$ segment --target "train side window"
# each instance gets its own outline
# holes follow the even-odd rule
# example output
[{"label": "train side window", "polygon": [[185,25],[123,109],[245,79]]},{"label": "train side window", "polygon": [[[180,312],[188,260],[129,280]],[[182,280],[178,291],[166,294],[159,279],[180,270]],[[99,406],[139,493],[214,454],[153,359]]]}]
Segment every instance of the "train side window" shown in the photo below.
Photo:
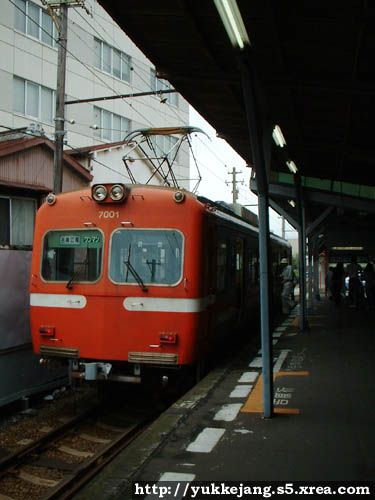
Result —
[{"label": "train side window", "polygon": [[251,277],[251,281],[253,284],[257,284],[259,281],[259,265],[258,258],[257,256],[253,254],[252,256],[251,273],[252,271]]},{"label": "train side window", "polygon": [[250,283],[254,285],[258,283],[259,273],[258,265],[259,267],[258,258],[257,256],[251,249],[248,254],[248,279]]},{"label": "train side window", "polygon": [[219,241],[217,248],[217,291],[219,292],[225,290],[226,278],[227,257],[228,249],[226,241]]},{"label": "train side window", "polygon": [[140,282],[149,285],[176,285],[182,278],[183,246],[183,235],[179,231],[168,229],[121,229],[114,232],[111,239],[109,277],[113,282],[121,284],[136,284]]},{"label": "train side window", "polygon": [[272,257],[272,276],[274,277],[278,277],[278,271],[279,265],[278,267],[279,258],[279,254],[275,252],[273,252],[271,253]]},{"label": "train side window", "polygon": [[241,238],[237,238],[236,241],[236,284],[239,288],[243,286],[243,271],[244,249],[244,242]]},{"label": "train side window", "polygon": [[244,243],[242,239],[238,238],[237,237],[236,244],[236,271],[238,272],[242,272],[243,266],[243,255]]},{"label": "train side window", "polygon": [[248,249],[247,256],[247,279],[251,284],[252,280],[252,253],[251,249]]},{"label": "train side window", "polygon": [[68,281],[81,282],[93,282],[98,280],[101,273],[102,259],[103,237],[101,232],[97,230],[56,230],[45,233],[43,246],[41,276],[45,281],[60,282]]}]

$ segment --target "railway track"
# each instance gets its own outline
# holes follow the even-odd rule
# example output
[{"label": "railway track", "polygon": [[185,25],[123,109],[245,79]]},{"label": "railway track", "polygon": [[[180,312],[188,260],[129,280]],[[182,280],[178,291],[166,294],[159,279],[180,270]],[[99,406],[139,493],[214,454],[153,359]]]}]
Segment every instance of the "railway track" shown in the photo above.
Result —
[{"label": "railway track", "polygon": [[94,406],[71,418],[57,419],[54,426],[45,426],[38,429],[39,436],[34,439],[20,439],[15,450],[9,451],[0,448],[0,500],[47,499],[69,499],[100,470],[104,467],[137,436],[143,431],[156,415],[149,410],[141,410],[129,407],[112,412],[104,410],[99,406]]}]

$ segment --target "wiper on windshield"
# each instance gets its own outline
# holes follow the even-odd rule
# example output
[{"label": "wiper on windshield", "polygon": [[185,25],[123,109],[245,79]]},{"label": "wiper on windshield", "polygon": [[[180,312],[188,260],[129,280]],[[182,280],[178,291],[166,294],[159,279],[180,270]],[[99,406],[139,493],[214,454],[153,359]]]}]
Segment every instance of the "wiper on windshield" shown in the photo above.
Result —
[{"label": "wiper on windshield", "polygon": [[72,289],[73,288],[72,284],[76,277],[77,277],[78,273],[79,272],[74,272],[69,280],[66,285],[67,290],[68,289]]},{"label": "wiper on windshield", "polygon": [[[80,273],[81,272],[77,270],[73,271],[71,278],[69,280],[66,285],[66,288],[70,290],[71,289],[73,288],[72,284],[75,279],[77,278]],[[85,269],[88,265],[88,245],[86,248],[86,252],[85,259],[80,265],[84,266]],[[74,264],[73,267],[74,269]]]},{"label": "wiper on windshield", "polygon": [[143,292],[148,292],[148,288],[145,285],[142,279],[138,273],[132,265],[130,261],[131,246],[129,243],[128,252],[128,257],[127,261],[124,261],[124,264],[127,266],[128,272],[129,270],[141,288]]}]

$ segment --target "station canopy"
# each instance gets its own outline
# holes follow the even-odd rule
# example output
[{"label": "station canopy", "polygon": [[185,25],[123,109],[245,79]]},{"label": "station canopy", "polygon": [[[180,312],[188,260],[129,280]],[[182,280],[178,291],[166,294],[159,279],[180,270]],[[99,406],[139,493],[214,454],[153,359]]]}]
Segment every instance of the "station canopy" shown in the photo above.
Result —
[{"label": "station canopy", "polygon": [[236,0],[251,45],[241,52],[233,47],[213,0],[142,0],[124,3],[113,0],[98,0],[103,7],[156,67],[158,77],[167,79],[242,157],[251,167],[252,159],[239,62],[239,57],[245,58],[247,63],[256,69],[259,90],[258,97],[266,132],[271,135],[274,126],[278,124],[287,144],[282,149],[272,142],[270,185],[271,204],[293,224],[296,220],[295,210],[290,203],[295,198],[294,175],[287,166],[287,160],[293,161],[300,173],[305,201],[307,234],[315,231],[327,236],[322,239],[327,247],[343,245],[357,247],[365,246],[368,252],[375,221],[375,64],[375,3],[364,0],[283,0]]}]

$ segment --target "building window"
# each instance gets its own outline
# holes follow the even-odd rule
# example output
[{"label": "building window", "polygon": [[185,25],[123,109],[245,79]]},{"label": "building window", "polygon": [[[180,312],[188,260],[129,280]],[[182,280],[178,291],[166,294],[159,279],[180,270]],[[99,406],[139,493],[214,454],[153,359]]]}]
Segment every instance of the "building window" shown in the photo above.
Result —
[{"label": "building window", "polygon": [[53,123],[55,104],[55,93],[53,90],[18,77],[14,76],[13,83],[14,94],[13,95],[13,110],[24,115],[44,122]]},{"label": "building window", "polygon": [[34,222],[36,210],[36,201],[31,199],[21,198],[0,197],[0,245],[25,246],[32,246],[33,242],[34,226]]},{"label": "building window", "polygon": [[126,82],[130,82],[130,76],[131,58],[126,54],[114,48],[102,41],[94,37],[94,66],[99,69],[116,77]]},{"label": "building window", "polygon": [[[150,76],[150,80],[151,90],[157,92],[165,90],[170,90],[174,88],[167,80],[163,80],[156,77],[156,73],[154,69],[151,69]],[[162,97],[165,98],[167,103],[177,107],[178,105],[178,92],[166,94]]]},{"label": "building window", "polygon": [[110,142],[118,142],[122,141],[126,135],[131,129],[131,123],[129,119],[119,115],[110,112],[101,108],[94,106],[94,124],[99,128],[95,129],[94,135],[100,139]]},{"label": "building window", "polygon": [[14,25],[16,29],[52,47],[55,45],[55,40],[56,36],[55,29],[52,19],[48,12],[32,2],[28,0],[15,0],[15,12]]}]

